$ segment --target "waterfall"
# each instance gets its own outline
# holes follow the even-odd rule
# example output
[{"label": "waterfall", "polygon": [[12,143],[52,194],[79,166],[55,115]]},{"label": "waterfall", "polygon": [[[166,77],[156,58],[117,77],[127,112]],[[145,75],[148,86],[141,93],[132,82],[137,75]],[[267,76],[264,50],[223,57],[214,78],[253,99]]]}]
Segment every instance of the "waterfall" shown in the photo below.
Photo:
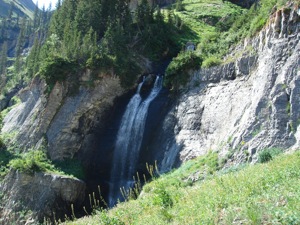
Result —
[{"label": "waterfall", "polygon": [[121,123],[119,128],[115,145],[112,169],[111,172],[110,184],[109,199],[109,206],[113,206],[117,201],[118,199],[122,199],[120,188],[124,188],[126,189],[130,188],[133,183],[133,177],[136,172],[136,166],[139,156],[140,149],[142,144],[145,125],[148,113],[148,109],[152,101],[157,97],[159,93],[162,88],[162,77],[157,76],[153,87],[148,97],[143,101],[140,92],[143,82],[139,84],[136,94],[132,97],[126,108],[126,110],[122,118]]}]

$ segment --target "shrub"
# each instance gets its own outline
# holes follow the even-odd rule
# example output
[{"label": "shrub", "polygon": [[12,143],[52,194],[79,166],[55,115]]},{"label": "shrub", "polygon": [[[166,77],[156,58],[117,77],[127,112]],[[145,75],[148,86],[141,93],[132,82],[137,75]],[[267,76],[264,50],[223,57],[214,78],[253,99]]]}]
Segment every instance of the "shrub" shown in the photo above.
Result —
[{"label": "shrub", "polygon": [[11,160],[8,165],[9,165],[9,167],[15,170],[18,170],[23,172],[30,173],[42,171],[53,171],[54,167],[49,160],[48,160],[45,152],[40,150],[32,150],[28,152],[23,154],[16,158]]},{"label": "shrub", "polygon": [[108,216],[108,215],[107,211],[103,211],[105,210],[101,211],[99,216],[100,220],[103,223],[101,224],[112,225],[124,225],[126,224],[119,219],[119,218],[111,216]]},{"label": "shrub", "polygon": [[220,65],[222,62],[222,60],[216,56],[211,56],[209,57],[203,61],[202,66],[204,68],[209,68],[211,67]]},{"label": "shrub", "polygon": [[263,149],[259,154],[258,158],[258,162],[263,163],[270,161],[277,155],[278,155],[283,152],[282,149],[278,148],[271,148],[267,149]]},{"label": "shrub", "polygon": [[270,152],[267,150],[263,150],[263,151],[259,153],[259,159],[258,159],[260,163],[264,163],[269,161],[272,160],[272,156]]},{"label": "shrub", "polygon": [[68,75],[72,73],[72,72],[75,73],[78,65],[73,62],[59,56],[53,56],[55,57],[50,57],[48,58],[44,61],[42,66],[40,72],[43,78],[45,78],[47,84],[52,88],[57,81],[62,81],[66,80],[67,76]]},{"label": "shrub", "polygon": [[[4,144],[0,135],[0,150],[4,145]],[[0,113],[0,131],[1,133],[2,125],[2,117]]]},{"label": "shrub", "polygon": [[188,74],[188,70],[193,69],[197,69],[201,66],[202,62],[202,58],[201,58],[193,52],[189,51],[187,52],[183,52],[179,53],[177,57],[173,59],[171,63],[169,65],[166,70],[166,76],[165,83],[167,86],[171,86],[176,89],[181,85],[185,85],[188,81],[189,77]]},{"label": "shrub", "polygon": [[164,208],[171,207],[173,206],[173,201],[170,195],[162,184],[160,185],[158,185],[157,189],[154,190],[155,195],[153,199],[153,203],[156,205],[158,205]]}]

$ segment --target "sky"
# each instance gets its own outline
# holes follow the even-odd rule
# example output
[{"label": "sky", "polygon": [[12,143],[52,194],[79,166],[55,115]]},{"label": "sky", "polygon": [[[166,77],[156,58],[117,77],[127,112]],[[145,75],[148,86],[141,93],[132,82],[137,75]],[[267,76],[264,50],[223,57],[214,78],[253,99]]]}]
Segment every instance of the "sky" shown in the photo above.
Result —
[{"label": "sky", "polygon": [[34,3],[36,3],[37,1],[39,8],[42,8],[44,5],[46,9],[47,9],[51,1],[52,7],[53,10],[57,2],[57,0],[33,0]]}]

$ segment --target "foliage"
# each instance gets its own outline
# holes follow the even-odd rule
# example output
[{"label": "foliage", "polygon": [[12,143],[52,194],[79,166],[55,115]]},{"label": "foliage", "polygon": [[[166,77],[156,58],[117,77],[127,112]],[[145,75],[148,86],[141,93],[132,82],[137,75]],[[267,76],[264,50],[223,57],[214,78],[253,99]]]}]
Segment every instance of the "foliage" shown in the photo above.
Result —
[{"label": "foliage", "polygon": [[42,172],[54,170],[54,167],[48,159],[45,152],[41,150],[31,150],[26,153],[22,154],[9,162],[9,167],[15,170],[18,170],[22,172],[30,173],[42,171]]},{"label": "foliage", "polygon": [[47,84],[51,87],[53,87],[56,81],[61,81],[59,82],[66,80],[67,76],[71,73],[76,71],[77,64],[66,59],[58,56],[57,57],[49,58],[43,62],[40,73],[41,73],[42,77],[45,78]]},{"label": "foliage", "polygon": [[[37,73],[38,63],[39,47],[46,37],[48,29],[48,26],[52,12],[51,12],[50,8],[46,10],[44,7],[41,11],[38,7],[36,7],[32,18],[32,12],[20,3],[20,6],[13,6],[6,17],[2,17],[0,20],[0,47],[1,51],[0,60],[0,74],[4,74],[6,76],[1,76],[0,87],[0,94],[6,94],[10,89],[20,85],[26,85],[32,77],[33,73]],[[23,50],[31,48],[33,38],[35,45],[33,53],[34,57],[30,57],[26,59],[27,53]],[[26,16],[23,12],[31,14]]]},{"label": "foliage", "polygon": [[0,180],[6,175],[8,170],[7,166],[10,160],[11,160],[15,157],[14,156],[11,152],[4,148],[6,147],[4,145],[2,141],[3,146],[1,147],[0,148]]},{"label": "foliage", "polygon": [[60,76],[54,76],[54,70],[57,70],[57,65],[64,62],[72,62],[72,66],[77,64],[77,68],[89,68],[98,71],[119,76],[123,86],[127,87],[132,85],[135,81],[137,76],[141,71],[139,63],[140,55],[146,56],[154,60],[159,60],[164,57],[174,54],[179,49],[173,41],[172,36],[176,31],[173,24],[165,21],[164,17],[159,8],[154,9],[146,0],[141,0],[134,14],[131,14],[128,5],[129,1],[114,0],[92,1],[65,0],[54,13],[51,21],[49,37],[41,48],[39,43],[35,44],[28,58],[28,70],[33,74],[40,70],[51,86],[62,77]]},{"label": "foliage", "polygon": [[[0,112],[0,134],[1,132],[1,131],[3,124],[2,114]],[[4,143],[1,136],[0,137],[0,152],[3,147],[4,147]],[[1,166],[1,162],[0,164]]]},{"label": "foliage", "polygon": [[191,51],[185,51],[187,52],[183,52],[179,53],[177,57],[173,59],[169,65],[166,70],[166,73],[165,84],[174,88],[174,89],[178,89],[180,85],[185,85],[187,82],[189,78],[188,73],[189,70],[194,69],[200,68],[201,64],[202,64],[202,60],[198,55]]},{"label": "foliage", "polygon": [[172,207],[173,203],[173,201],[169,193],[168,193],[163,185],[160,185],[155,189],[153,199],[153,204],[156,205],[163,207],[163,208]]},{"label": "foliage", "polygon": [[258,158],[258,162],[263,163],[265,163],[273,159],[273,157],[274,157],[280,154],[281,152],[282,154],[282,149],[276,148],[267,148],[269,149],[264,149],[260,152],[259,153]]},{"label": "foliage", "polygon": [[[300,167],[300,153],[298,152],[292,154],[279,156],[268,163],[252,165],[246,165],[238,170],[229,171],[225,174],[215,174],[208,176],[204,179],[200,179],[191,186],[185,185],[188,182],[186,178],[196,174],[205,174],[206,166],[200,167],[195,165],[204,160],[205,156],[195,160],[186,163],[181,167],[170,174],[164,175],[157,179],[145,185],[143,194],[136,200],[119,204],[112,210],[96,212],[93,216],[80,219],[73,222],[68,222],[65,224],[104,224],[109,218],[125,224],[233,224],[237,221],[242,221],[246,224],[298,224],[300,219],[299,209],[300,205],[299,185]],[[210,153],[211,158],[214,158],[212,153]],[[105,221],[101,219],[106,217]],[[172,204],[166,203],[170,201]]]},{"label": "foliage", "polygon": [[79,160],[73,159],[66,159],[63,161],[57,162],[59,161],[53,162],[49,160],[44,150],[35,150],[31,149],[27,152],[23,153],[18,152],[17,148],[13,146],[9,148],[4,148],[0,149],[0,178],[6,175],[8,170],[11,169],[18,170],[22,172],[29,173],[40,172],[53,173],[68,176],[75,177],[79,179],[85,179],[85,174],[83,168]]},{"label": "foliage", "polygon": [[211,56],[207,58],[203,61],[202,66],[204,68],[209,68],[211,67],[220,65],[222,62],[223,61],[219,58],[215,56]]},{"label": "foliage", "polygon": [[176,11],[180,12],[178,11],[183,11],[184,10],[184,6],[183,5],[182,0],[176,0],[176,9],[175,7]]}]

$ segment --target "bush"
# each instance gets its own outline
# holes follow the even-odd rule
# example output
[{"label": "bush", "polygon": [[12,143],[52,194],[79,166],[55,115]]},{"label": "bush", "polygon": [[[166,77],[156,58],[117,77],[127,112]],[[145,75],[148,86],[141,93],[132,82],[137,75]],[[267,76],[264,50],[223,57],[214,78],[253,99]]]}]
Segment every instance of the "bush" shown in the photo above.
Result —
[{"label": "bush", "polygon": [[[0,149],[4,147],[4,143],[0,135]],[[0,133],[3,125],[2,124],[3,122],[1,114],[0,115]]]},{"label": "bush", "polygon": [[11,160],[8,164],[10,168],[24,172],[29,173],[37,172],[41,171],[45,172],[46,171],[53,171],[54,167],[49,160],[48,160],[45,152],[40,150],[32,150],[28,152],[23,154],[16,158]]},{"label": "bush", "polygon": [[281,154],[283,152],[282,149],[278,148],[272,148],[268,149],[264,149],[259,153],[258,158],[258,162],[263,163],[271,161],[275,156]]},{"label": "bush", "polygon": [[270,152],[267,150],[265,150],[261,152],[260,151],[258,161],[261,163],[265,163],[270,161],[272,160],[272,156]]},{"label": "bush", "polygon": [[171,86],[176,89],[178,89],[180,85],[185,85],[188,81],[189,77],[188,74],[188,70],[201,68],[200,67],[202,63],[202,58],[194,53],[195,52],[188,51],[187,52],[183,52],[179,53],[177,57],[173,59],[171,63],[169,65],[166,70],[166,76],[165,83],[167,86]]},{"label": "bush", "polygon": [[211,56],[209,57],[203,61],[202,66],[204,68],[209,68],[211,67],[220,65],[222,62],[223,61],[219,58],[215,56]]},{"label": "bush", "polygon": [[44,61],[42,66],[40,72],[43,78],[45,78],[47,84],[52,88],[57,81],[62,81],[66,80],[67,76],[68,75],[72,73],[76,73],[76,69],[78,68],[77,64],[64,58],[57,56],[53,57],[49,57]]},{"label": "bush", "polygon": [[164,208],[171,207],[173,206],[173,201],[169,193],[168,193],[163,185],[164,184],[159,184],[156,190],[155,188],[155,192],[154,190],[155,196],[153,198],[153,203],[156,205],[158,205]]}]

